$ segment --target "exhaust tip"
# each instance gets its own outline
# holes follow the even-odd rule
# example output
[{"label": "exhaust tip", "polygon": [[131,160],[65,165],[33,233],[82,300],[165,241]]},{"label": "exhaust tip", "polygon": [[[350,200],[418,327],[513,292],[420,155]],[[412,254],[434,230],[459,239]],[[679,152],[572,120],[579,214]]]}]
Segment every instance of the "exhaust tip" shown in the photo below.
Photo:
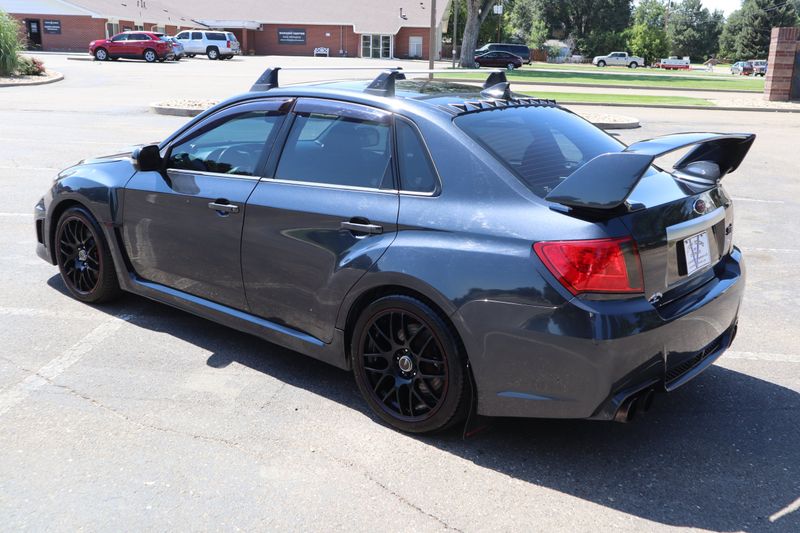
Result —
[{"label": "exhaust tip", "polygon": [[648,412],[651,408],[653,404],[655,396],[655,392],[654,389],[650,389],[643,394],[642,394],[641,398],[642,408],[642,412],[644,413]]},{"label": "exhaust tip", "polygon": [[641,395],[637,395],[625,400],[620,407],[615,415],[614,419],[616,422],[625,423],[631,422],[635,417],[640,407],[640,401]]}]

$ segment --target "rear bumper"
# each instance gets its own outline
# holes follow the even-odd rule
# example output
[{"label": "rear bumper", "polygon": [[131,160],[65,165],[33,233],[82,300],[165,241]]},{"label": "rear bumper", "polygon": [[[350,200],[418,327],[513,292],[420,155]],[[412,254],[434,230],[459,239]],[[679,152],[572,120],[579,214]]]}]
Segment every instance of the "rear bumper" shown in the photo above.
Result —
[{"label": "rear bumper", "polygon": [[549,308],[482,300],[469,302],[458,310],[454,319],[463,326],[462,337],[466,346],[478,390],[478,413],[490,416],[611,419],[626,398],[648,388],[664,391],[674,390],[701,373],[729,347],[735,335],[739,308],[743,295],[745,274],[740,250],[736,249],[715,267],[716,277],[686,297],[687,303],[682,312],[666,319],[644,298],[624,301],[591,301],[575,299],[562,306]]}]

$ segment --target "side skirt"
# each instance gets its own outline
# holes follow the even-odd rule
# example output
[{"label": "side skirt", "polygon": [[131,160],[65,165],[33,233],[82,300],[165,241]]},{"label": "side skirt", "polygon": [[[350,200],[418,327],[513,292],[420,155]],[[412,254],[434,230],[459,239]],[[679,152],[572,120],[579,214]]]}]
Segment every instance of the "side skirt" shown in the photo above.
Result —
[{"label": "side skirt", "polygon": [[301,353],[342,369],[349,370],[349,363],[345,355],[344,344],[344,332],[338,329],[334,330],[334,337],[331,343],[326,343],[312,336],[285,326],[269,321],[248,313],[219,304],[172,288],[140,279],[134,275],[129,274],[121,285],[125,290],[188,312],[245,333],[251,334],[267,341]]}]

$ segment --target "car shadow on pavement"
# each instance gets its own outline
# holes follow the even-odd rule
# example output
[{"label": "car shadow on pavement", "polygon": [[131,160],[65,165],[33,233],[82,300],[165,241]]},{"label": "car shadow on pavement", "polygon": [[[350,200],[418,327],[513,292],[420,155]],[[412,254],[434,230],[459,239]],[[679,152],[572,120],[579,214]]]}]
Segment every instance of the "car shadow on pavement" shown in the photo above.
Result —
[{"label": "car shadow on pavement", "polygon": [[[479,465],[533,485],[548,488],[660,524],[723,531],[800,531],[800,511],[787,509],[800,495],[800,393],[781,386],[715,365],[676,393],[657,395],[653,409],[630,424],[566,420],[480,419],[486,428],[465,440],[460,428],[435,436],[414,437],[419,441]],[[206,365],[221,369],[235,362],[358,411],[381,423],[366,407],[349,373],[256,338],[133,295],[127,295],[117,304],[95,308],[111,314],[130,313],[130,324],[172,335],[212,353]],[[67,293],[60,279],[56,275],[47,282],[55,289]]]}]

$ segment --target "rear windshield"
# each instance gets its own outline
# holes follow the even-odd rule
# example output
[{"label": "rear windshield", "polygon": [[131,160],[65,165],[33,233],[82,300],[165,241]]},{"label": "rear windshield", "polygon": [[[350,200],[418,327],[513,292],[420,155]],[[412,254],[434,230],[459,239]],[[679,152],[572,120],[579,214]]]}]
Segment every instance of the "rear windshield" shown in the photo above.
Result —
[{"label": "rear windshield", "polygon": [[625,148],[622,144],[584,120],[564,110],[552,107],[516,107],[465,114],[455,119],[455,124],[471,137],[482,145],[510,170],[539,197],[544,197],[556,186],[578,168],[598,155],[608,152],[618,152]]},{"label": "rear windshield", "polygon": [[235,35],[232,33],[226,33],[226,35],[230,41],[234,42],[238,42]]}]

